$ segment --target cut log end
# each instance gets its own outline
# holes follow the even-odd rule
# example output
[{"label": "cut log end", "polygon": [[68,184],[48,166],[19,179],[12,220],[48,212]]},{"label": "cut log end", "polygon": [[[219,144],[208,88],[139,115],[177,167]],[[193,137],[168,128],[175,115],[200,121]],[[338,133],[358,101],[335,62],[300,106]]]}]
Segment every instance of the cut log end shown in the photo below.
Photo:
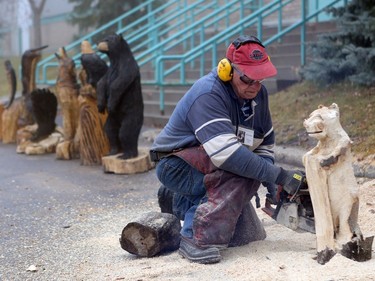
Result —
[{"label": "cut log end", "polygon": [[132,254],[144,257],[151,257],[161,253],[178,249],[180,240],[180,234],[181,226],[179,220],[172,214],[153,212],[148,212],[133,222],[128,223],[123,230],[121,237],[119,240],[122,248]]},{"label": "cut log end", "polygon": [[103,169],[105,173],[126,174],[133,174],[146,172],[155,167],[155,163],[150,161],[149,153],[147,148],[138,148],[139,155],[137,157],[129,159],[123,159],[119,158],[120,154],[107,156],[102,157],[102,161]]},{"label": "cut log end", "polygon": [[157,242],[157,233],[151,228],[135,222],[128,224],[124,229],[122,235],[120,239],[120,243],[122,248],[132,254],[145,257],[150,257],[156,254],[160,251],[159,246]]}]

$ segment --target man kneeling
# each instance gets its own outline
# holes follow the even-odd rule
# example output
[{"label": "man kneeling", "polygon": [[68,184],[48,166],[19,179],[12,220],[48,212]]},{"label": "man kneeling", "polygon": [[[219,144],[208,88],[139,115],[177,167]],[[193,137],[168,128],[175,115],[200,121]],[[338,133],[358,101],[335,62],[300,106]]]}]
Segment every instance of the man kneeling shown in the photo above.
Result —
[{"label": "man kneeling", "polygon": [[151,148],[150,157],[157,162],[156,173],[163,186],[174,193],[172,211],[183,223],[179,252],[182,256],[194,262],[205,263],[213,263],[221,261],[220,248],[229,246],[234,233],[238,219],[250,200],[256,193],[261,183],[267,187],[271,199],[275,196],[275,184],[283,186],[284,190],[292,194],[302,186],[304,181],[304,174],[299,171],[288,171],[274,164],[274,132],[268,105],[268,94],[266,88],[261,83],[264,79],[274,76],[278,73],[261,42],[253,36],[239,36],[227,49],[226,58],[220,61],[218,67],[197,81],[178,103],[168,123],[155,140]]}]

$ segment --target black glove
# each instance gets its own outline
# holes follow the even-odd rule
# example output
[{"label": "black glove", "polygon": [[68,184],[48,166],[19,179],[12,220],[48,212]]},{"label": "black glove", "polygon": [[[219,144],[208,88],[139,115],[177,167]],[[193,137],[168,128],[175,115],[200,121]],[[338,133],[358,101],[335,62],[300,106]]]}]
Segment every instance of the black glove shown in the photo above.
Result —
[{"label": "black glove", "polygon": [[266,182],[262,182],[262,185],[266,187],[267,188],[267,192],[266,197],[271,204],[277,204],[277,198],[276,200],[277,192],[277,188],[275,184]]},{"label": "black glove", "polygon": [[305,174],[303,171],[295,170],[286,170],[282,168],[276,180],[276,184],[281,185],[286,192],[293,195],[301,189],[307,189],[307,183],[306,179]]}]

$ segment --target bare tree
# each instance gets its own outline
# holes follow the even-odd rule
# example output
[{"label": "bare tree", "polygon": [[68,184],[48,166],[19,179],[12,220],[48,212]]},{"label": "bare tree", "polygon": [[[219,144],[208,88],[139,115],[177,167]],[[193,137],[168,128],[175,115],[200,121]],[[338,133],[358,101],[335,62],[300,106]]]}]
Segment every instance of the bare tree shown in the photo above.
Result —
[{"label": "bare tree", "polygon": [[14,2],[12,2],[5,0],[0,0],[0,8],[1,6],[0,13],[0,28],[9,25],[12,20],[14,16],[14,11],[16,7],[14,4]]},{"label": "bare tree", "polygon": [[32,46],[35,48],[36,47],[40,47],[42,44],[41,20],[42,13],[46,0],[40,0],[38,5],[37,0],[28,0],[32,11],[32,18],[34,34],[33,38],[33,42]]}]

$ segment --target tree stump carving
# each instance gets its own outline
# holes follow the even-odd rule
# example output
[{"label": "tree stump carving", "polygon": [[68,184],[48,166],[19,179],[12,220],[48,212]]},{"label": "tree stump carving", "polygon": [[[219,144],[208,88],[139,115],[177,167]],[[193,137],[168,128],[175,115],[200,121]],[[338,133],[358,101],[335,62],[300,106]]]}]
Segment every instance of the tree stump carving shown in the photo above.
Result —
[{"label": "tree stump carving", "polygon": [[76,133],[78,125],[79,113],[78,96],[79,92],[79,88],[77,81],[74,62],[67,54],[63,46],[55,55],[59,62],[58,76],[56,82],[56,89],[58,101],[61,109],[63,121],[64,141],[57,146],[56,153],[56,158],[68,160],[80,157],[79,156],[79,141],[76,137]]},{"label": "tree stump carving", "polygon": [[[364,239],[358,223],[359,198],[358,194],[359,190],[352,166],[351,141],[349,137],[340,124],[339,115],[339,107],[334,102],[331,106],[327,107],[321,105],[318,109],[312,112],[307,120],[303,124],[309,136],[315,138],[319,141],[316,146],[305,154],[303,158],[303,162],[306,169],[306,175],[314,211],[315,225],[317,240],[317,250],[318,254],[317,259],[319,263],[324,264],[339,250],[346,257],[359,261],[365,260],[371,257],[371,248],[373,237],[374,236]],[[360,257],[356,254],[361,252]]]},{"label": "tree stump carving", "polygon": [[83,68],[79,74],[81,85],[79,99],[78,98],[80,110],[78,131],[79,137],[80,160],[82,165],[102,165],[102,157],[109,153],[109,142],[104,130],[104,125],[107,118],[107,113],[103,114],[99,114],[97,107],[96,85],[98,81],[106,72],[108,67],[104,61],[93,51],[89,42],[84,40],[81,45],[81,61]]}]

